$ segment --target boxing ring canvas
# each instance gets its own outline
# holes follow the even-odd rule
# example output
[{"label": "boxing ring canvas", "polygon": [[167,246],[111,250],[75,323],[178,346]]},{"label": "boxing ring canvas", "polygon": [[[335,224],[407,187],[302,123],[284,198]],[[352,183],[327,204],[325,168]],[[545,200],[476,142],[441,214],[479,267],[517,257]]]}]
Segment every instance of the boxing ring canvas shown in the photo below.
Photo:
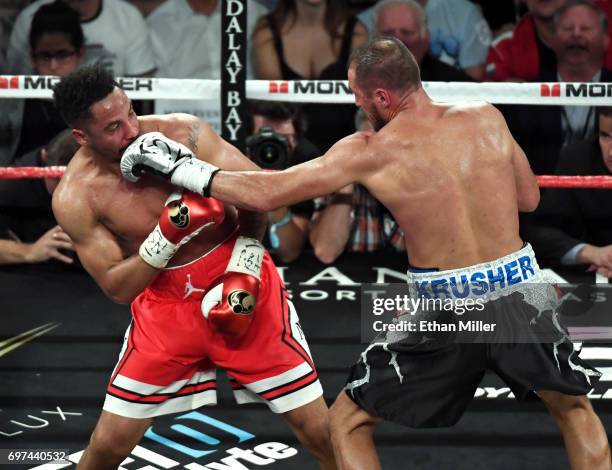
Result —
[{"label": "boxing ring canvas", "polygon": [[[117,305],[108,300],[84,271],[50,265],[41,267],[5,267],[0,270],[2,329],[0,337],[0,449],[28,449],[67,450],[72,461],[57,465],[13,464],[5,468],[74,468],[100,413],[106,385],[120,350],[124,332],[130,321],[129,307]],[[384,469],[440,469],[510,468],[539,469],[568,467],[561,437],[541,403],[516,403],[506,386],[494,376],[486,376],[466,414],[455,427],[446,429],[412,430],[384,422],[377,431],[376,440]],[[156,418],[139,445],[121,467],[125,469],[254,469],[262,467],[284,469],[314,469],[314,462],[293,436],[281,417],[274,415],[263,405],[235,405],[227,381],[221,373],[218,406]],[[331,403],[344,384],[349,366],[356,360],[364,345],[360,343],[359,290],[361,283],[400,282],[405,267],[404,256],[391,253],[387,255],[344,255],[334,265],[324,266],[307,256],[296,263],[278,268],[292,294],[323,385],[327,402]],[[592,393],[592,401],[607,430],[612,429],[612,346],[584,343],[582,354],[604,372],[604,377]]]}]

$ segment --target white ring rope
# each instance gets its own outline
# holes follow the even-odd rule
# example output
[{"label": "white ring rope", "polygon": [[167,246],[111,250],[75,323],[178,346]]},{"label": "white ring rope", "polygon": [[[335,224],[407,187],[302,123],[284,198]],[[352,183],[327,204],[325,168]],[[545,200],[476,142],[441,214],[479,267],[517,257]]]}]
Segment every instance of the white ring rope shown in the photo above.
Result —
[{"label": "white ring rope", "polygon": [[[575,105],[602,106],[612,106],[612,83],[502,83],[424,82],[425,89],[434,100],[445,102],[463,100],[482,100],[497,104]],[[248,80],[246,84],[247,98],[264,100],[319,103],[353,103],[354,99],[348,87],[348,82],[340,80],[310,80],[288,81]],[[151,78],[119,78],[118,80],[132,99],[172,99],[176,100],[219,99],[221,80]],[[0,98],[51,98],[53,85],[57,82],[58,77],[40,76],[0,76]]]}]

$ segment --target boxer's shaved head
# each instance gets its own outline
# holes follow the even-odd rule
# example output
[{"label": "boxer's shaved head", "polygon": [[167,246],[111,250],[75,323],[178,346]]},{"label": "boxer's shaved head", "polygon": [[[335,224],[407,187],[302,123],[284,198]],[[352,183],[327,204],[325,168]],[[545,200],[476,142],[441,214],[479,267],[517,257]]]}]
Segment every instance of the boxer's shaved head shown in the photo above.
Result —
[{"label": "boxer's shaved head", "polygon": [[400,93],[413,91],[421,87],[420,71],[417,63],[410,51],[402,42],[395,38],[385,37],[372,40],[363,46],[356,49],[351,55],[349,61],[349,67],[354,67],[356,84],[366,93],[370,93],[377,88],[383,88]]}]

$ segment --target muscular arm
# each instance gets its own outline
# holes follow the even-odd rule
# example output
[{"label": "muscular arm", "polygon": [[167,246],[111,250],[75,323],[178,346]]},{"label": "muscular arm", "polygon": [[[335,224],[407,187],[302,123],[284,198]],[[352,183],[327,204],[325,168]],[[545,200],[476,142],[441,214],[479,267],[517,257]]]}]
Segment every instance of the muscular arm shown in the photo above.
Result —
[{"label": "muscular arm", "polygon": [[[217,166],[226,170],[236,171],[245,170],[259,170],[258,166],[245,156],[236,148],[218,136],[209,125],[198,120],[192,122],[191,133],[189,139],[189,146],[195,153],[198,158],[209,162]],[[267,224],[267,216],[264,214],[241,208],[238,213],[241,235],[261,240],[264,236]]]},{"label": "muscular arm", "polygon": [[370,169],[370,161],[368,157],[367,138],[362,132],[347,137],[338,142],[323,156],[278,172],[260,171],[238,171],[234,172],[220,171],[213,180],[211,187],[212,196],[234,205],[256,211],[268,211],[333,192],[353,182],[360,182]]},{"label": "muscular arm", "polygon": [[86,201],[78,193],[82,188],[73,185],[72,191],[66,188],[56,191],[53,198],[53,210],[58,222],[63,229],[71,238],[77,253],[83,265],[107,296],[117,303],[129,303],[158,275],[158,270],[145,263],[137,254],[124,258],[122,251],[115,237],[107,228],[102,225]]},{"label": "muscular arm", "polygon": [[540,198],[540,193],[536,178],[530,166],[527,158],[525,154],[518,144],[513,140],[513,154],[512,161],[513,163],[518,205],[519,210],[523,212],[533,212],[538,206]]},{"label": "muscular arm", "polygon": [[[353,220],[351,214],[353,210],[353,205],[345,201],[338,203],[334,201],[339,199],[332,197],[330,203],[318,216],[312,223],[310,234],[310,241],[316,257],[323,263],[329,264],[335,261],[344,251],[350,235],[353,224]],[[346,199],[348,196],[352,201],[354,187],[352,184],[341,190],[337,194]]]},{"label": "muscular arm", "polygon": [[487,126],[491,125],[495,135],[499,136],[498,141],[501,145],[500,151],[506,156],[510,151],[515,184],[518,210],[522,212],[533,212],[538,206],[540,199],[540,193],[536,178],[531,168],[528,160],[524,152],[511,134],[505,119],[499,110],[490,105],[487,105],[480,117],[487,120]]}]

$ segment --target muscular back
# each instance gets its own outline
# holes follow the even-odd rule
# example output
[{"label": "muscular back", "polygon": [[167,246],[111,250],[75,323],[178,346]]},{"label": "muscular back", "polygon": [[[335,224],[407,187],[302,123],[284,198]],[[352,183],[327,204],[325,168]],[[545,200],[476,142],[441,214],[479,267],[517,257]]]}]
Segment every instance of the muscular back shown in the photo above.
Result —
[{"label": "muscular back", "polygon": [[520,248],[522,244],[518,234],[517,171],[515,161],[520,150],[511,136],[501,115],[492,106],[481,104],[462,104],[451,106],[433,105],[432,119],[420,119],[405,112],[398,115],[376,134],[369,138],[367,158],[375,159],[377,170],[365,176],[363,181],[373,195],[387,206],[406,233],[406,246],[412,266],[448,269],[470,265],[498,258]]}]

